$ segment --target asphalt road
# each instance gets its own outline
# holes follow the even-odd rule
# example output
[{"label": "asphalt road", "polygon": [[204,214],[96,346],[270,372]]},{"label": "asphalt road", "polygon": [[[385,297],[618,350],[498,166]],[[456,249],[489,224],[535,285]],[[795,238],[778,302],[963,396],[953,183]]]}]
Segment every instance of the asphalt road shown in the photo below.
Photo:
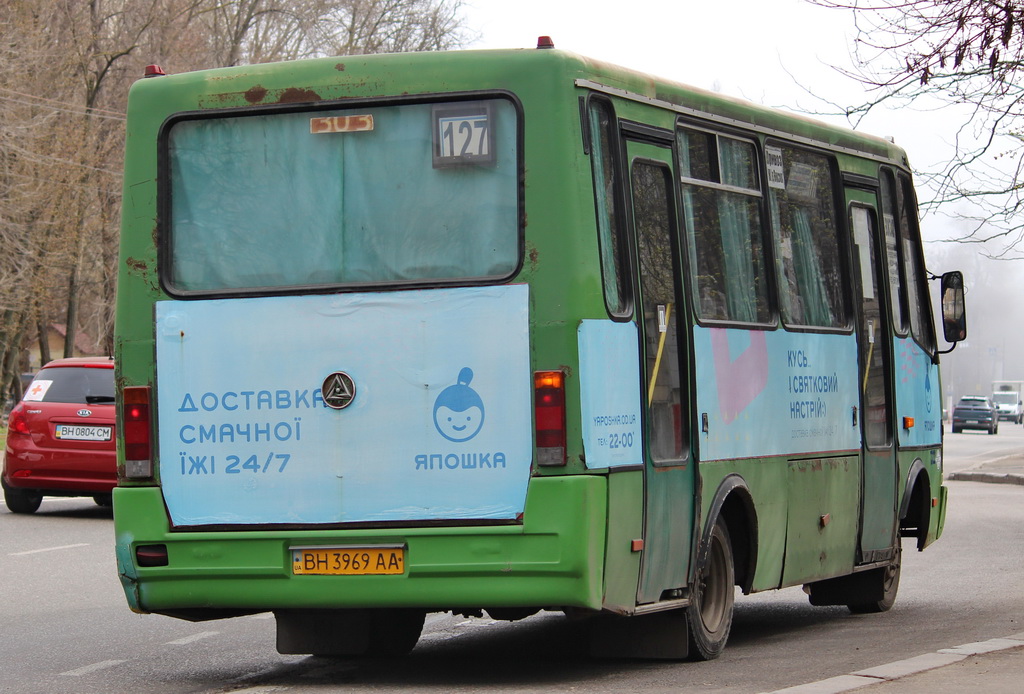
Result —
[{"label": "asphalt road", "polygon": [[[331,692],[765,692],[833,677],[960,644],[1024,633],[1024,486],[951,481],[946,532],[939,542],[921,554],[906,548],[900,594],[891,613],[853,616],[844,608],[813,608],[799,588],[738,598],[731,641],[721,659],[705,664],[594,660],[584,655],[582,626],[551,612],[514,624],[431,614],[420,643],[407,659],[335,660],[277,654],[274,647],[274,621],[266,615],[203,623],[189,623],[158,616],[133,614],[127,609],[115,574],[111,513],[87,500],[46,499],[38,514],[19,517],[0,508],[0,691],[10,694],[137,694],[166,694],[240,692],[248,694]],[[998,436],[968,433],[947,436],[946,471],[960,470],[1024,451],[1024,427],[1001,427]]]}]

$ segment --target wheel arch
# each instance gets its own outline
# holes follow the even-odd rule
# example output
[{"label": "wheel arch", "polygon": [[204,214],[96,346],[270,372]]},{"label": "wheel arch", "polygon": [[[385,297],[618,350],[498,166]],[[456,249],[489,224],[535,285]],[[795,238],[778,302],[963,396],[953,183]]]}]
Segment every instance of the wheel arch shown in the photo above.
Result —
[{"label": "wheel arch", "polygon": [[739,474],[730,474],[724,478],[717,489],[710,505],[706,523],[702,530],[700,547],[696,565],[700,566],[706,559],[711,532],[717,519],[721,517],[726,524],[729,534],[734,560],[735,580],[745,594],[750,593],[753,582],[757,556],[757,517],[751,493],[744,479]]},{"label": "wheel arch", "polygon": [[918,550],[922,551],[926,543],[930,520],[930,480],[928,472],[919,456],[914,461],[909,469],[905,483],[899,514],[899,528],[901,537],[916,537]]}]

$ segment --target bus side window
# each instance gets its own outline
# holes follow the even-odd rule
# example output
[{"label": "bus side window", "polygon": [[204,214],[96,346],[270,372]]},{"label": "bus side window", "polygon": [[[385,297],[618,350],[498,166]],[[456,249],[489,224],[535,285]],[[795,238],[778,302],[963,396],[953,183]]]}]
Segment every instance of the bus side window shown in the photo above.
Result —
[{"label": "bus side window", "polygon": [[918,224],[916,198],[909,176],[899,172],[896,192],[899,215],[900,242],[903,250],[902,264],[905,271],[907,295],[907,307],[912,335],[926,349],[933,353],[936,348],[934,329],[931,319],[925,268]]},{"label": "bus side window", "polygon": [[783,322],[788,325],[840,328],[849,325],[845,309],[839,233],[835,208],[835,191],[830,158],[817,153],[768,144],[765,149],[768,166],[769,199]]},{"label": "bus side window", "polygon": [[591,98],[588,113],[591,136],[591,152],[600,253],[605,301],[608,312],[613,316],[622,318],[628,317],[631,309],[627,285],[623,246],[622,222],[618,195],[621,188],[618,178],[616,122],[611,104],[601,99]]},{"label": "bus side window", "polygon": [[753,142],[688,128],[677,130],[677,141],[684,227],[686,231],[689,269],[694,303],[699,317],[706,320],[765,324],[771,321],[763,232],[757,155]]}]

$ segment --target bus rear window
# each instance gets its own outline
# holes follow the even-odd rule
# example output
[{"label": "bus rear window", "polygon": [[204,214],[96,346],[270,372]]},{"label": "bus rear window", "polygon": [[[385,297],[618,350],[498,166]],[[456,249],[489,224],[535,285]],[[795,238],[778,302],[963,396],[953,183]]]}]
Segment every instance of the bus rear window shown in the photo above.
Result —
[{"label": "bus rear window", "polygon": [[411,104],[180,120],[170,127],[164,143],[169,172],[168,198],[163,201],[163,284],[174,294],[210,294],[356,285],[393,285],[496,280],[512,276],[520,260],[516,107],[504,99],[437,104]]}]

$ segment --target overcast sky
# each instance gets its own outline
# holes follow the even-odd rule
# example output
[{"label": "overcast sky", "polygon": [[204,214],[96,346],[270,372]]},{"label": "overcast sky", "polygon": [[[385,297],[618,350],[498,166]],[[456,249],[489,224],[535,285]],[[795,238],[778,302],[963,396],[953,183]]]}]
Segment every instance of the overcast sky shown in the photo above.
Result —
[{"label": "overcast sky", "polygon": [[[466,16],[469,26],[481,35],[471,48],[534,48],[538,35],[552,36],[555,47],[766,105],[805,112],[820,112],[826,107],[810,95],[846,105],[863,103],[868,95],[858,83],[839,74],[832,66],[852,68],[851,49],[855,35],[852,13],[813,6],[803,0],[622,0],[466,0]],[[925,254],[934,257],[929,269],[936,272],[959,268],[966,271],[969,289],[978,289],[968,297],[971,349],[963,346],[944,360],[944,366],[982,361],[986,367],[949,390],[951,398],[967,392],[986,392],[989,378],[1024,378],[1024,364],[1017,350],[1003,349],[1014,342],[1000,332],[1007,328],[1016,336],[1021,317],[1001,306],[1002,318],[993,317],[988,309],[1001,303],[986,293],[1016,285],[1010,294],[1016,294],[1024,273],[1017,272],[1017,264],[995,263],[979,258],[976,247],[953,244],[929,244]],[[904,110],[881,110],[868,117],[858,129],[880,136],[892,136],[907,152],[916,169],[930,168],[950,157],[955,133],[964,118],[947,108],[938,111]],[[951,221],[932,214],[921,222],[926,240],[960,235]],[[849,125],[843,118],[816,116],[823,120]]]},{"label": "overcast sky", "polygon": [[550,35],[558,48],[613,62],[649,73],[771,105],[780,105],[808,99],[794,78],[807,85],[827,89],[842,81],[827,63],[849,64],[848,44],[852,34],[852,19],[848,13],[815,7],[802,0],[716,0],[707,3],[682,0],[630,0],[611,2],[604,0],[467,0],[466,15],[470,26],[482,35],[471,47],[486,48],[533,48],[539,35]]},{"label": "overcast sky", "polygon": [[[867,96],[860,84],[839,74],[832,66],[852,67],[851,48],[855,33],[852,13],[813,6],[804,0],[715,0],[700,3],[690,0],[466,0],[465,13],[469,26],[481,36],[470,48],[534,48],[539,35],[551,36],[557,48],[597,58],[670,79],[772,106],[819,113],[827,107],[810,94],[844,105],[862,103]],[[869,117],[859,128],[871,134],[894,137],[920,169],[941,160],[942,143],[951,141],[950,125],[941,125],[936,114],[882,111]],[[847,124],[843,118],[818,116],[823,120]]]}]

